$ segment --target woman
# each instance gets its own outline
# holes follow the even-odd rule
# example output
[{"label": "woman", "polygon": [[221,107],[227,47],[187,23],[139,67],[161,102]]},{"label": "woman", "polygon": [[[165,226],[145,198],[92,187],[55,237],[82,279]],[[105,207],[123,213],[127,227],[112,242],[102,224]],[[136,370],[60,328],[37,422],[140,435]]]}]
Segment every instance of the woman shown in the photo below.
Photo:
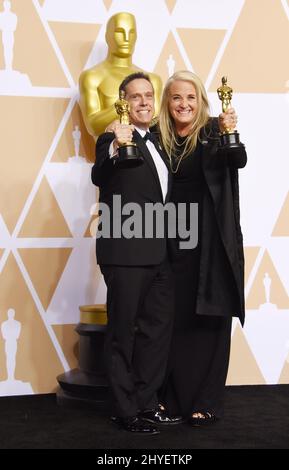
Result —
[{"label": "woman", "polygon": [[[169,414],[181,415],[188,418],[191,424],[200,425],[212,423],[223,415],[223,401],[229,361],[232,316],[238,316],[243,324],[244,320],[243,272],[244,264],[242,237],[239,221],[238,169],[246,165],[247,159],[244,146],[227,150],[219,147],[219,133],[236,126],[237,118],[235,112],[232,108],[221,114],[218,119],[210,117],[208,99],[203,85],[196,75],[187,71],[175,73],[168,81],[164,90],[159,123],[163,146],[169,158],[174,178],[172,194],[172,203],[198,203],[198,243],[195,249],[180,249],[179,240],[172,240],[172,261],[175,279],[176,296],[175,322],[167,378],[162,393],[162,402]],[[190,228],[189,210],[187,210],[187,223]]]}]

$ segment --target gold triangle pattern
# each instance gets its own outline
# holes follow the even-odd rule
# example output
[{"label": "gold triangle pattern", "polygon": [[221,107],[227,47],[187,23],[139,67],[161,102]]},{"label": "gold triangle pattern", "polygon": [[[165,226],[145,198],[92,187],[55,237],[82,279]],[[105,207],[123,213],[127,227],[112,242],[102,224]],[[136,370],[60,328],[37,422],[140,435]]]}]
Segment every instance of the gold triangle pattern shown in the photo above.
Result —
[{"label": "gold triangle pattern", "polygon": [[[220,86],[220,77],[226,74],[235,92],[250,93],[286,93],[286,82],[289,76],[289,61],[285,60],[283,54],[277,52],[282,50],[282,45],[289,44],[289,36],[288,19],[281,3],[274,0],[246,0],[236,25],[209,90],[213,92]],[[268,34],[269,31],[274,31],[274,34]]]},{"label": "gold triangle pattern", "polygon": [[289,191],[288,193],[285,202],[282,208],[272,234],[273,237],[289,237]]},{"label": "gold triangle pattern", "polygon": [[166,3],[170,13],[172,13],[173,9],[174,9],[177,2],[177,0],[166,0]]},{"label": "gold triangle pattern", "polygon": [[87,131],[83,120],[81,111],[78,103],[76,103],[72,111],[71,116],[66,126],[60,139],[55,152],[51,160],[53,162],[61,162],[66,163],[69,157],[75,156],[76,152],[74,145],[73,136],[73,132],[77,125],[81,133],[81,136],[79,152],[80,156],[85,158],[89,162],[95,162],[95,143],[93,138]]},{"label": "gold triangle pattern", "polygon": [[[47,393],[48,390],[56,391],[56,377],[64,371],[47,330],[38,312],[35,304],[20,271],[13,255],[10,255],[4,268],[0,276],[0,282],[1,286],[0,293],[0,324],[7,320],[7,312],[10,308],[15,310],[15,320],[21,323],[21,329],[20,336],[17,342],[17,348],[15,378],[31,385],[34,393]],[[5,345],[1,334],[0,337],[0,381],[4,381],[7,377],[6,370]]]},{"label": "gold triangle pattern", "polygon": [[93,215],[89,223],[85,233],[84,236],[86,238],[92,238],[96,237],[98,222],[98,217],[95,215]]},{"label": "gold triangle pattern", "polygon": [[[154,71],[162,77],[163,83],[166,83],[167,79],[177,70],[186,70],[185,63],[181,55],[177,44],[171,31],[168,36],[157,63]],[[169,63],[172,62],[172,65]]]},{"label": "gold triangle pattern", "polygon": [[225,35],[226,31],[224,30],[189,29],[184,29],[178,28],[178,32],[183,43],[192,66],[196,74],[205,82],[213,64],[217,52],[220,47]]},{"label": "gold triangle pattern", "polygon": [[268,252],[266,251],[262,260],[257,274],[254,282],[251,289],[246,303],[247,309],[257,309],[266,302],[265,285],[265,278],[268,274],[271,281],[270,292],[270,303],[275,304],[278,309],[289,309],[289,298],[287,293],[280,278],[276,269]]},{"label": "gold triangle pattern", "polygon": [[57,201],[50,187],[46,177],[44,177],[37,194],[34,199],[20,232],[19,237],[30,238],[63,238],[72,237],[71,233],[64,217],[61,211]]},{"label": "gold triangle pattern", "polygon": [[288,355],[287,359],[286,359],[280,376],[278,384],[288,384],[289,382],[289,352]]},{"label": "gold triangle pattern", "polygon": [[254,356],[249,346],[241,327],[237,325],[232,339],[232,343],[229,368],[227,380],[227,385],[239,385],[246,384],[250,385],[257,384],[266,384],[265,380]]},{"label": "gold triangle pattern", "polygon": [[260,247],[246,247],[244,248],[245,262],[245,286],[247,283],[248,279],[250,275],[260,250]]},{"label": "gold triangle pattern", "polygon": [[[68,99],[37,98],[0,96],[1,143],[2,148],[7,152],[1,155],[0,162],[0,211],[10,233],[13,232],[14,228],[34,183],[35,179],[39,172],[68,103]],[[15,116],[17,116],[17,122],[22,124],[15,128]],[[9,165],[7,159],[12,157],[13,161]],[[21,184],[19,184],[19,175],[21,175]]]},{"label": "gold triangle pattern", "polygon": [[105,6],[107,10],[109,10],[112,4],[113,0],[103,0]]},{"label": "gold triangle pattern", "polygon": [[78,83],[78,78],[86,63],[98,34],[100,27],[98,24],[87,24],[55,22],[49,22],[50,26],[53,32],[68,67],[74,79],[75,83]]},{"label": "gold triangle pattern", "polygon": [[34,248],[30,249],[19,249],[19,253],[28,272],[31,280],[45,310],[48,308],[62,275],[72,251],[72,248]]},{"label": "gold triangle pattern", "polygon": [[76,325],[72,324],[66,324],[62,325],[53,325],[53,329],[61,346],[64,353],[66,359],[71,369],[78,368],[79,350],[78,352],[79,344],[79,336],[75,330]]}]

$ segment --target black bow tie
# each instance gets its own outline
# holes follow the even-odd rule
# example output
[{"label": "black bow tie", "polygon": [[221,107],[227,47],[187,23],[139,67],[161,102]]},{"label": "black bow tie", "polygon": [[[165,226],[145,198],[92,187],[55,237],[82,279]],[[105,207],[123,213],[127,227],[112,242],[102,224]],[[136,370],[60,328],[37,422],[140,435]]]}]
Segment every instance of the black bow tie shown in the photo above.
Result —
[{"label": "black bow tie", "polygon": [[155,134],[150,132],[146,132],[146,133],[143,138],[146,143],[149,140],[155,145],[159,144],[158,143],[157,138]]}]

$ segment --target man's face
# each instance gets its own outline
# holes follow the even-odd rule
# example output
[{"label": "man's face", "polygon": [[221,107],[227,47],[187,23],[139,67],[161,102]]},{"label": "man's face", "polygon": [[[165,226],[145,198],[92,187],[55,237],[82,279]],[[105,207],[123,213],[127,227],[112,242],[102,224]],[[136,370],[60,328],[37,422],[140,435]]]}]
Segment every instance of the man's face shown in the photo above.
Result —
[{"label": "man's face", "polygon": [[155,109],[154,106],[154,91],[151,83],[146,80],[141,78],[133,80],[127,84],[126,88],[126,92],[125,99],[129,102],[130,108],[130,120],[132,124],[142,129],[147,130],[153,117]]},{"label": "man's face", "polygon": [[119,57],[126,58],[131,56],[134,50],[136,39],[136,26],[135,21],[133,16],[129,15],[123,15],[119,14],[121,15],[117,15],[110,31],[108,31],[107,38],[108,45],[111,53],[112,53]]}]

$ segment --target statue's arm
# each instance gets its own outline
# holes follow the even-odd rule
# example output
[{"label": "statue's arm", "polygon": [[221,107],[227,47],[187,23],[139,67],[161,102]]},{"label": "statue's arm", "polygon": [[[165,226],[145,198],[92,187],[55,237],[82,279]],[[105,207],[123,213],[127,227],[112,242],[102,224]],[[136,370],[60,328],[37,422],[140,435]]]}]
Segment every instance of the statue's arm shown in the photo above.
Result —
[{"label": "statue's arm", "polygon": [[88,132],[95,137],[103,133],[108,125],[117,118],[116,111],[114,105],[102,110],[98,91],[99,81],[88,72],[83,72],[80,77],[79,81],[80,99],[80,105],[84,121]]}]

